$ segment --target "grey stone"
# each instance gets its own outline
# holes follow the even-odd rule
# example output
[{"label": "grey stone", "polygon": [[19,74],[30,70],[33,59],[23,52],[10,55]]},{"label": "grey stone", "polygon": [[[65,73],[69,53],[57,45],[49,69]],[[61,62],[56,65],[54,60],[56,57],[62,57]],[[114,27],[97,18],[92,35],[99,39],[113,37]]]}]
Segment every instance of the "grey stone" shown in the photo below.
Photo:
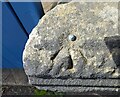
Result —
[{"label": "grey stone", "polygon": [[8,68],[10,69],[5,68],[7,69],[3,68],[2,71],[1,75],[2,73],[2,85],[26,85],[27,87],[28,83],[28,80],[26,75],[24,71],[24,69],[17,69],[19,68],[15,69],[16,68],[12,69]]},{"label": "grey stone", "polygon": [[[120,35],[118,29],[118,3],[116,2],[101,3],[89,2],[71,2],[64,4],[58,5],[50,11],[40,20],[38,24],[33,30],[30,35],[29,40],[27,41],[23,55],[23,59],[24,67],[25,71],[28,76],[29,80],[31,84],[37,84],[36,80],[34,79],[39,78],[39,80],[43,78],[47,78],[47,81],[49,81],[48,77],[50,80],[55,79],[67,79],[67,86],[72,81],[68,79],[71,79],[107,79],[116,79],[119,85],[118,77],[119,79],[120,77],[120,71],[119,73],[120,65]],[[77,36],[75,41],[71,41],[68,39],[69,35],[73,35]],[[60,91],[65,89],[57,87],[59,88],[54,88]],[[90,88],[93,90],[98,89],[94,88]],[[60,83],[64,83],[64,81],[60,81]],[[114,88],[114,83],[111,84]],[[32,80],[31,77],[35,77]],[[87,84],[90,84],[89,80]],[[107,84],[108,88],[110,84]],[[47,90],[50,87],[46,87]],[[82,90],[78,91],[82,93]],[[93,82],[97,82],[96,80]],[[70,89],[66,89],[66,91],[68,90]],[[101,81],[98,82],[101,83]],[[44,83],[47,84],[47,82]],[[97,83],[96,86],[97,88]],[[74,86],[73,89],[74,91]]]},{"label": "grey stone", "polygon": [[59,0],[53,0],[53,2],[48,2],[50,1],[46,2],[48,1],[45,2],[44,0],[41,0],[42,8],[43,6],[44,13],[46,13],[56,6],[58,1]]},{"label": "grey stone", "polygon": [[45,13],[46,13],[52,9],[59,4],[64,4],[69,2],[73,0],[51,0],[53,1],[49,0],[51,1],[41,0],[42,5],[44,12]]}]

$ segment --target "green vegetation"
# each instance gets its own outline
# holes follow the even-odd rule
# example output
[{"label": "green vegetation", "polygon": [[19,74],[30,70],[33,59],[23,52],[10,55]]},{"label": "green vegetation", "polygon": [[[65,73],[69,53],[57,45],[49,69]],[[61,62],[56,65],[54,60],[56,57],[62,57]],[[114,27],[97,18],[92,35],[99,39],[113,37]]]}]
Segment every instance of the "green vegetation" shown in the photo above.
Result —
[{"label": "green vegetation", "polygon": [[35,88],[34,93],[36,96],[43,97],[43,96],[46,97],[44,96],[48,97],[46,96],[55,97],[63,97],[63,93],[59,92],[55,92],[43,90],[41,90],[36,89]]}]

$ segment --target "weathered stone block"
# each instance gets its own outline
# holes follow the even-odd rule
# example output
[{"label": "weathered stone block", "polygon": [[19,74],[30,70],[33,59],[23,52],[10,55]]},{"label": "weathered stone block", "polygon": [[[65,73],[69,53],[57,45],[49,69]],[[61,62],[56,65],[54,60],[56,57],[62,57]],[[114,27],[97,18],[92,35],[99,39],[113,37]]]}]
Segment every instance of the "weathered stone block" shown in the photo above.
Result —
[{"label": "weathered stone block", "polygon": [[33,30],[30,35],[29,40],[27,41],[25,49],[23,55],[24,68],[27,75],[31,84],[37,85],[39,89],[46,89],[62,91],[66,92],[70,91],[77,92],[98,91],[102,91],[106,90],[111,91],[118,91],[120,87],[119,79],[120,77],[120,34],[118,30],[118,2],[109,2],[105,3],[101,2],[71,2],[64,4],[58,5],[44,16],[43,17],[38,24]]}]

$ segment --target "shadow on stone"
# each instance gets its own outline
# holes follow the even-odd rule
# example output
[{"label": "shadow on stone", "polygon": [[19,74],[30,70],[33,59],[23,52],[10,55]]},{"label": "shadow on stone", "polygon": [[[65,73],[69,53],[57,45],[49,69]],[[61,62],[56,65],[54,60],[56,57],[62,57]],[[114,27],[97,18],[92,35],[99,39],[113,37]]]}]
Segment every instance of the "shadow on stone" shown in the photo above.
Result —
[{"label": "shadow on stone", "polygon": [[111,37],[105,37],[104,40],[109,50],[112,55],[112,57],[117,67],[117,69],[118,67],[120,71],[120,36],[113,36]]},{"label": "shadow on stone", "polygon": [[120,0],[118,3],[118,33],[120,36]]}]

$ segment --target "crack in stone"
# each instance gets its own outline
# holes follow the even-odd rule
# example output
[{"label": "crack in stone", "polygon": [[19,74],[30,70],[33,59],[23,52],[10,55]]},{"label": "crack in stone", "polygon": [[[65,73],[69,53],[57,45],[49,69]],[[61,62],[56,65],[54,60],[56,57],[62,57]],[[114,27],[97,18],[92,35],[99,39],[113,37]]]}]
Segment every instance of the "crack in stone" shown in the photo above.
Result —
[{"label": "crack in stone", "polygon": [[80,53],[85,64],[87,64],[87,59],[81,51],[79,50]]}]

